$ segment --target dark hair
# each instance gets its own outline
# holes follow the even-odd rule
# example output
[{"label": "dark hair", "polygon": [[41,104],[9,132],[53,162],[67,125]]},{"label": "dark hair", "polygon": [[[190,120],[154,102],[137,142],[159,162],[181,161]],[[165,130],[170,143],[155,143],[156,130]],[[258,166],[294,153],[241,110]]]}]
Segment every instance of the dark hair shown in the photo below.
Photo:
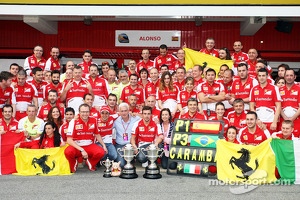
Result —
[{"label": "dark hair", "polygon": [[261,59],[262,60],[258,60],[257,63],[262,63],[264,66],[265,68],[268,64],[269,63],[265,60]]},{"label": "dark hair", "polygon": [[111,96],[116,98],[117,100],[117,95],[112,93],[109,94],[107,99]]},{"label": "dark hair", "polygon": [[282,77],[277,77],[275,80],[275,86],[280,80],[284,80],[285,83],[285,79]]},{"label": "dark hair", "polygon": [[62,124],[63,122],[63,121],[61,112],[59,108],[60,107],[55,106],[51,107],[51,108],[48,113],[47,117],[47,121],[53,121],[55,124],[54,118],[52,116],[52,112],[55,108],[58,109],[60,115],[57,120],[57,124],[59,128]]},{"label": "dark hair", "polygon": [[160,112],[160,118],[159,116],[160,124],[164,123],[163,122],[162,117],[162,113],[163,111],[167,111],[169,115],[169,122],[173,121],[172,120],[172,117],[171,112],[169,108],[163,108]]},{"label": "dark hair", "polygon": [[0,79],[1,83],[3,79],[4,80],[7,81],[9,79],[14,77],[15,76],[11,73],[7,71],[2,71],[0,74]]},{"label": "dark hair", "polygon": [[220,105],[224,107],[225,110],[225,104],[224,106],[223,102],[217,102],[215,105],[215,110],[219,104]]},{"label": "dark hair", "polygon": [[246,66],[246,70],[248,70],[248,66],[247,63],[243,62],[239,64],[238,63],[237,69],[240,67]]},{"label": "dark hair", "polygon": [[248,115],[249,114],[255,115],[256,120],[258,117],[256,112],[254,111],[250,111],[246,114]]},{"label": "dark hair", "polygon": [[46,131],[45,129],[47,125],[51,125],[55,130],[54,131],[54,136],[53,134],[54,140],[54,147],[59,147],[61,143],[61,134],[60,136],[59,131],[57,125],[52,121],[47,121],[44,126],[44,129],[40,137],[39,143],[39,147],[42,148],[42,146],[41,146],[43,141],[46,136]]},{"label": "dark hair", "polygon": [[228,71],[229,73],[230,71],[231,76],[234,77],[234,71],[232,69],[228,69],[224,71],[224,73]]},{"label": "dark hair", "polygon": [[163,73],[160,80],[159,87],[159,91],[161,91],[165,90],[166,86],[164,80],[167,75],[170,77],[170,82],[169,87],[170,91],[173,91],[174,89],[172,78],[172,77],[169,71],[167,71]]},{"label": "dark hair", "polygon": [[267,69],[263,68],[261,68],[257,71],[260,72],[265,72],[266,74],[267,76],[268,74],[268,73]]},{"label": "dark hair", "polygon": [[93,98],[93,95],[89,93],[86,93],[83,97],[84,101],[85,100],[87,96],[92,96]]},{"label": "dark hair", "polygon": [[168,48],[166,44],[161,44],[159,48],[160,49],[164,49],[168,50]]},{"label": "dark hair", "polygon": [[129,81],[131,77],[134,76],[138,79],[138,75],[136,74],[130,74],[129,79]]},{"label": "dark hair", "polygon": [[13,68],[11,67],[13,66],[17,66],[20,71],[20,67],[17,63],[13,63],[11,64],[9,69]]},{"label": "dark hair", "polygon": [[92,52],[88,49],[86,49],[83,54],[88,53],[92,56]]},{"label": "dark hair", "polygon": [[238,131],[236,127],[234,126],[229,126],[227,130],[226,136],[227,134],[229,129],[234,129],[237,135],[238,133]]},{"label": "dark hair", "polygon": [[186,70],[185,67],[179,67],[176,69],[176,73],[179,69],[183,69],[185,74],[186,74]]},{"label": "dark hair", "polygon": [[152,108],[149,106],[144,106],[142,109],[142,114],[144,110],[150,110],[150,111],[152,115]]},{"label": "dark hair", "polygon": [[281,68],[285,68],[285,70],[286,70],[290,69],[289,65],[284,63],[280,64],[277,68],[277,69]]},{"label": "dark hair", "polygon": [[36,72],[41,71],[43,71],[43,69],[39,67],[36,67],[32,69],[32,74],[34,74],[35,76]]},{"label": "dark hair", "polygon": [[65,110],[65,113],[69,112],[73,112],[71,113],[75,114],[75,110],[71,107],[67,107]]},{"label": "dark hair", "polygon": [[289,68],[291,69],[286,69],[285,74],[283,75],[285,75],[287,71],[293,71],[293,74],[296,75],[294,69]]},{"label": "dark hair", "polygon": [[89,71],[91,67],[96,67],[98,72],[99,72],[99,68],[97,64],[94,63],[89,66]]},{"label": "dark hair", "polygon": [[208,70],[207,68],[206,74],[209,72],[214,72],[215,76],[216,75],[216,71],[214,69],[210,68]]},{"label": "dark hair", "polygon": [[5,104],[2,108],[2,112],[4,112],[4,108],[11,108],[13,112],[13,108],[12,105],[8,104]]},{"label": "dark hair", "polygon": [[139,73],[139,74],[141,78],[141,73],[144,72],[146,72],[147,76],[147,79],[149,77],[149,73],[147,69],[143,68],[142,68]]},{"label": "dark hair", "polygon": [[226,53],[226,58],[224,59],[229,60],[233,60],[231,58],[230,51],[225,47],[221,48],[220,47],[219,51],[222,50],[224,50]]},{"label": "dark hair", "polygon": [[162,67],[167,67],[165,68],[169,69],[169,66],[165,64],[164,64],[160,66],[160,70]]},{"label": "dark hair", "polygon": [[57,90],[53,89],[50,89],[48,92],[48,97],[50,93],[50,92],[55,93],[58,97],[58,93]]},{"label": "dark hair", "polygon": [[59,74],[60,76],[60,71],[58,70],[55,70],[51,71],[51,78],[53,74]]},{"label": "dark hair", "polygon": [[192,101],[196,102],[198,105],[198,100],[196,98],[192,97],[188,99],[187,104]]},{"label": "dark hair", "polygon": [[185,84],[187,84],[187,82],[192,81],[193,86],[194,84],[194,78],[192,77],[187,77],[185,80]]}]

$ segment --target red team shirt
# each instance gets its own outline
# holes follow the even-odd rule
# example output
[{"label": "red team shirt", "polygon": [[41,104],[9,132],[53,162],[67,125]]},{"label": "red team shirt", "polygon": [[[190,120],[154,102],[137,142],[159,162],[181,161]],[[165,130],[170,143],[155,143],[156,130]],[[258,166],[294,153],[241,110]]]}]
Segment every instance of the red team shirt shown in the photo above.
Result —
[{"label": "red team shirt", "polygon": [[199,120],[207,120],[207,116],[205,114],[203,115],[197,112],[192,116],[189,115],[189,112],[185,113],[185,114],[180,116],[180,119],[184,119]]},{"label": "red team shirt", "polygon": [[106,80],[102,78],[97,77],[94,81],[92,78],[87,79],[87,80],[91,85],[92,86],[94,95],[100,96],[101,97],[105,99],[107,98],[109,89],[108,86],[108,84]]},{"label": "red team shirt", "polygon": [[238,141],[239,141],[244,144],[251,145],[257,145],[261,143],[266,140],[266,139],[270,137],[270,133],[266,130],[265,132],[257,126],[256,127],[256,132],[254,134],[250,133],[249,132],[247,127],[244,128],[240,130],[238,135],[237,137]]},{"label": "red team shirt", "polygon": [[234,67],[237,67],[240,63],[245,62],[247,63],[249,59],[248,54],[241,51],[237,53],[236,52],[232,53],[232,55],[231,56],[234,61]]},{"label": "red team shirt", "polygon": [[60,97],[60,94],[61,96],[63,86],[62,83],[58,83],[57,85],[54,85],[52,82],[44,86],[43,97],[45,99],[47,99],[49,91],[52,89],[57,91],[58,93],[58,97]]},{"label": "red team shirt", "polygon": [[169,70],[174,71],[178,70],[176,69],[180,67],[185,67],[185,62],[182,63],[181,61],[177,60],[173,62],[171,66],[169,66]]},{"label": "red team shirt", "polygon": [[152,143],[155,139],[158,136],[162,135],[162,132],[160,126],[156,124],[153,120],[150,120],[150,123],[147,125],[146,126],[143,120],[144,119],[142,119],[134,123],[132,130],[132,135],[135,135],[139,144],[142,143]]},{"label": "red team shirt", "polygon": [[175,84],[179,89],[181,91],[185,89],[185,80],[183,80],[180,82],[178,81],[174,82],[174,86]]},{"label": "red team shirt", "polygon": [[169,88],[165,88],[165,90],[161,91],[158,90],[157,92],[158,96],[157,94],[157,99],[162,101],[163,102],[164,102],[169,99],[173,99],[173,100],[177,101],[177,97],[179,92],[179,90],[177,86],[174,86],[173,91],[170,91]]},{"label": "red team shirt", "polygon": [[51,57],[46,61],[45,68],[45,70],[48,71],[58,70],[59,71],[61,70],[61,66],[60,61],[59,59],[56,60]]},{"label": "red team shirt", "polygon": [[159,71],[160,69],[160,67],[164,64],[168,65],[170,67],[174,61],[178,60],[177,59],[174,55],[170,54],[165,55],[167,56],[162,57],[161,55],[157,56],[154,60],[154,67],[158,69]]},{"label": "red team shirt", "polygon": [[187,101],[191,98],[197,98],[197,93],[194,91],[189,92],[185,90],[184,91],[180,91],[177,98],[177,103],[180,104],[181,104],[182,108],[186,107],[187,105]]},{"label": "red team shirt", "polygon": [[158,79],[156,83],[151,82],[147,83],[144,89],[145,95],[146,100],[149,96],[156,96],[156,93],[159,86],[159,82],[160,82]]},{"label": "red team shirt", "polygon": [[247,115],[246,111],[244,111],[238,116],[235,111],[231,111],[230,113],[229,111],[227,118],[229,122],[229,126],[235,126],[239,131],[242,127],[243,129],[246,125],[246,113]]},{"label": "red team shirt", "polygon": [[68,92],[67,91],[66,98],[66,103],[67,103],[71,100],[75,98],[82,98],[83,100],[84,95],[89,93],[89,89],[88,91],[86,83],[82,78],[78,83],[77,85],[76,81],[73,81],[72,86]]},{"label": "red team shirt", "polygon": [[210,55],[215,57],[219,57],[219,53],[218,50],[215,49],[209,50],[205,48],[201,49],[200,52],[202,52],[202,53]]},{"label": "red team shirt", "polygon": [[83,77],[85,77],[85,75],[89,73],[89,66],[93,64],[97,64],[91,61],[87,63],[83,61],[84,62],[82,62],[78,64],[77,65],[82,67]]},{"label": "red team shirt", "polygon": [[67,121],[63,123],[59,129],[59,133],[60,133],[63,140],[64,141],[68,140],[67,139],[67,135],[69,124],[71,122],[67,122]]},{"label": "red team shirt", "polygon": [[132,89],[130,85],[129,85],[125,87],[124,87],[121,94],[120,100],[121,100],[126,103],[130,103],[128,101],[128,96],[132,94],[135,94],[137,98],[137,104],[141,104],[144,103],[145,100],[144,95],[144,90],[138,87],[136,89]]},{"label": "red team shirt", "polygon": [[[7,104],[11,104],[12,96],[13,92],[13,88],[12,87],[8,87],[3,90],[1,87],[0,98],[0,108],[2,108],[7,102]],[[2,116],[2,111],[0,115]]]},{"label": "red team shirt", "polygon": [[36,57],[34,55],[30,56],[25,59],[24,67],[25,71],[27,69],[27,65],[31,71],[33,68],[38,67],[42,68],[43,70],[45,69],[46,61],[42,56],[41,60],[38,61]]},{"label": "red team shirt", "polygon": [[[37,117],[45,121],[47,120],[47,116],[49,112],[52,107],[49,102],[48,104],[47,102],[47,104],[40,107],[38,113]],[[59,109],[63,120],[64,117],[64,109],[62,106],[61,108],[59,104],[57,101],[56,105]]]},{"label": "red team shirt", "polygon": [[98,126],[100,133],[101,136],[104,143],[112,143],[112,132],[114,119],[111,115],[106,122],[102,121],[101,118],[98,120]]},{"label": "red team shirt", "polygon": [[148,71],[152,68],[154,67],[154,61],[150,60],[149,60],[145,63],[143,60],[141,61],[138,63],[137,62],[136,68],[139,75],[140,70],[144,68],[148,70]]}]

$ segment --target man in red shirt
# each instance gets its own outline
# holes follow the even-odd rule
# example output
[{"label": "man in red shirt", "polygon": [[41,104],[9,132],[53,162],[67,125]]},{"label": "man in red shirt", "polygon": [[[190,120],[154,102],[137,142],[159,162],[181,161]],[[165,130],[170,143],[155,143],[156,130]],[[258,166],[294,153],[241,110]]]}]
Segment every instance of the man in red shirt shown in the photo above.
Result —
[{"label": "man in red shirt", "polygon": [[135,74],[139,76],[139,73],[137,72],[136,61],[134,60],[130,60],[128,63],[128,67],[127,65],[128,69],[128,76],[132,75],[130,74]]},{"label": "man in red shirt", "polygon": [[98,120],[100,117],[100,111],[99,113],[100,108],[96,109],[97,108],[93,107],[93,102],[94,100],[92,95],[88,93],[84,95],[83,99],[83,103],[84,103],[90,106],[90,117],[92,117]]},{"label": "man in red shirt", "polygon": [[198,102],[196,98],[190,98],[187,102],[188,111],[183,115],[182,115],[178,118],[182,119],[199,120],[207,120],[207,116],[205,114],[201,114],[197,111],[198,109]]},{"label": "man in red shirt", "polygon": [[38,114],[37,116],[45,121],[47,121],[47,116],[49,112],[52,107],[57,106],[60,110],[60,112],[62,116],[63,119],[64,117],[64,106],[58,102],[58,94],[56,90],[52,89],[48,92],[48,94],[47,103],[46,103],[39,108]]},{"label": "man in red shirt", "polygon": [[46,64],[46,60],[42,57],[43,53],[43,48],[40,46],[35,46],[33,50],[33,55],[30,56],[25,59],[24,65],[24,69],[26,72],[29,77],[30,75],[30,80],[31,78],[32,73],[31,73],[33,68],[38,67],[42,68],[44,70]]},{"label": "man in red shirt", "polygon": [[282,100],[281,106],[282,106],[281,112],[281,116],[280,120],[281,122],[285,120],[291,120],[294,124],[295,125],[294,134],[295,137],[299,137],[300,133],[300,121],[299,117],[300,113],[300,86],[295,84],[296,75],[293,69],[289,69],[285,71],[285,75],[284,76],[286,84],[285,86],[279,88],[279,92],[281,96]]},{"label": "man in red shirt", "polygon": [[192,75],[194,79],[194,90],[196,90],[198,85],[203,82],[204,82],[202,78],[203,69],[201,65],[200,64],[196,64],[196,66],[195,64],[192,70]]},{"label": "man in red shirt", "polygon": [[244,110],[250,110],[249,100],[250,92],[252,88],[258,85],[258,81],[254,78],[250,77],[248,74],[248,65],[244,63],[240,63],[237,68],[238,72],[238,77],[233,81],[231,91],[232,95],[232,99],[228,102],[232,104],[235,99],[241,98],[245,104],[244,108],[246,109]]},{"label": "man in red shirt", "polygon": [[294,139],[294,135],[295,136],[293,132],[295,130],[294,127],[294,123],[290,120],[285,120],[282,122],[281,131],[273,133],[272,136],[272,138],[277,138],[281,139],[290,140]]},{"label": "man in red shirt", "polygon": [[[102,139],[98,127],[97,120],[89,117],[90,111],[90,107],[86,104],[82,104],[79,108],[79,119],[73,119],[70,123],[68,129],[67,138],[67,142],[69,145],[65,150],[65,155],[70,165],[70,169],[73,174],[77,169],[77,158],[82,156],[86,161],[86,163],[90,171],[96,171],[96,165],[104,156],[107,152],[107,148]],[[102,148],[94,143],[95,137],[100,144],[104,147]]]},{"label": "man in red shirt", "polygon": [[128,98],[130,94],[135,94],[137,98],[137,105],[144,105],[145,100],[144,95],[144,93],[143,89],[139,88],[137,82],[138,84],[138,76],[135,74],[131,74],[129,78],[130,83],[131,84],[123,88],[120,99],[120,103],[125,102],[125,103],[129,103]]},{"label": "man in red shirt", "polygon": [[212,116],[216,116],[215,109],[215,104],[218,102],[225,100],[225,96],[224,87],[222,84],[215,81],[216,73],[214,69],[209,68],[206,72],[206,81],[202,83],[197,87],[197,91],[199,91],[198,95],[198,99],[199,99],[202,105],[202,108],[204,112],[208,117]]},{"label": "man in red shirt", "polygon": [[129,94],[128,101],[129,109],[130,113],[135,115],[139,115],[140,111],[138,107],[137,106],[137,98],[135,94],[131,94],[130,96]]},{"label": "man in red shirt", "polygon": [[229,114],[227,113],[231,111],[232,111],[232,104],[231,106],[230,101],[233,97],[232,92],[232,86],[234,74],[233,70],[229,69],[225,70],[223,75],[223,79],[217,81],[223,84],[225,93],[225,101],[224,99],[223,103],[225,107],[225,115]]},{"label": "man in red shirt", "polygon": [[61,71],[61,66],[59,58],[60,52],[58,47],[52,47],[50,52],[50,56],[46,62],[45,69],[45,71],[51,71],[56,70]]},{"label": "man in red shirt", "polygon": [[234,62],[234,70],[236,73],[237,67],[238,65],[243,62],[247,63],[249,59],[248,54],[243,52],[242,53],[243,46],[241,42],[242,41],[235,41],[233,45],[234,52],[232,53],[231,57]]},{"label": "man in red shirt", "polygon": [[17,75],[20,69],[20,66],[16,63],[12,63],[10,66],[9,71],[12,75],[13,74],[12,82],[12,86],[15,86],[13,85],[17,84]]},{"label": "man in red shirt", "polygon": [[237,130],[241,130],[240,129],[245,127],[246,125],[246,111],[244,109],[244,101],[240,98],[238,98],[233,101],[233,108],[234,110],[228,113],[227,117],[229,122],[229,125],[227,126],[233,126],[237,128]]},{"label": "man in red shirt", "polygon": [[143,59],[143,60],[139,62],[136,66],[138,74],[140,71],[140,70],[144,68],[148,70],[148,71],[153,68],[154,64],[154,62],[148,58],[150,58],[150,51],[147,49],[143,49],[142,52],[141,56]]},{"label": "man in red shirt", "polygon": [[69,124],[72,119],[74,119],[75,113],[74,109],[70,107],[67,107],[65,110],[65,121],[61,126],[59,129],[59,132],[64,142],[66,142],[67,138],[67,133]]},{"label": "man in red shirt", "polygon": [[75,111],[75,113],[78,113],[78,109],[79,107],[83,102],[83,98],[85,94],[89,93],[93,96],[93,90],[90,83],[86,80],[82,78],[82,69],[80,66],[76,66],[73,71],[73,80],[67,83],[69,84],[64,85],[62,91],[63,91],[60,96],[60,100],[63,101],[61,102],[66,101],[66,106],[68,107],[72,107]]},{"label": "man in red shirt", "polygon": [[26,82],[27,73],[23,70],[19,70],[17,77],[18,80],[17,85],[14,86],[14,91],[12,97],[12,104],[14,108],[15,115],[14,115],[17,120],[19,120],[27,116],[26,112],[27,110],[28,105],[33,104],[38,108],[37,98],[38,94],[36,89],[33,86]]},{"label": "man in red shirt", "polygon": [[93,62],[92,61],[92,53],[91,51],[87,49],[86,51],[85,49],[83,56],[82,55],[83,59],[83,61],[82,62],[77,64],[78,67],[79,65],[82,69],[82,76],[85,77],[86,77],[86,74],[88,74],[89,68],[89,66],[92,64],[97,64]]},{"label": "man in red shirt", "polygon": [[41,106],[44,100],[43,94],[44,90],[44,87],[48,84],[47,82],[43,80],[43,70],[39,67],[35,67],[32,71],[33,78],[32,80],[28,80],[27,83],[32,84],[30,85],[34,86],[38,93],[37,99],[39,108]]},{"label": "man in red shirt", "polygon": [[95,106],[99,108],[102,106],[106,105],[106,103],[107,97],[109,93],[108,82],[103,78],[101,78],[97,75],[99,74],[98,70],[98,66],[95,64],[93,64],[89,66],[89,78],[87,79],[88,81],[91,85],[93,89],[94,97],[93,107],[94,106]]},{"label": "man in red shirt", "polygon": [[237,139],[240,143],[250,145],[257,145],[261,143],[271,136],[269,132],[265,127],[263,131],[257,124],[257,114],[253,111],[249,111],[247,114],[246,118],[246,122],[247,126],[241,129],[238,134]]},{"label": "man in red shirt", "polygon": [[160,83],[159,77],[159,73],[157,69],[156,68],[152,68],[151,70],[150,68],[150,82],[146,84],[145,88],[144,89],[145,94],[145,98],[148,98],[150,96],[156,96],[156,92],[159,86],[159,81]]},{"label": "man in red shirt", "polygon": [[177,68],[181,67],[185,67],[185,53],[183,49],[179,49],[177,52],[176,57],[177,55],[177,60],[174,61],[170,67],[169,65],[170,72],[172,73],[177,70]]},{"label": "man in red shirt", "polygon": [[[1,108],[6,104],[11,104],[12,99],[13,89],[11,86],[13,76],[14,75],[9,72],[5,71],[2,71],[0,74],[0,108]],[[2,112],[0,112],[0,119],[2,116]]]},{"label": "man in red shirt", "polygon": [[213,56],[218,58],[219,57],[219,53],[218,50],[214,49],[215,45],[215,40],[212,38],[207,38],[206,42],[205,43],[206,48],[202,48],[200,51],[200,52]]},{"label": "man in red shirt", "polygon": [[[151,107],[147,106],[143,106],[142,114],[143,118],[135,123],[133,126],[132,131],[130,142],[135,150],[135,153],[137,153],[137,148],[147,148],[150,144],[154,143],[157,147],[163,140],[163,136],[160,125],[155,123],[152,119],[152,111]],[[145,163],[147,162],[147,158],[143,153],[139,153],[136,158],[141,163]]]},{"label": "man in red shirt", "polygon": [[158,69],[159,70],[162,65],[165,64],[169,66],[170,67],[174,61],[178,60],[177,59],[174,55],[170,54],[168,54],[168,49],[167,45],[163,44],[161,45],[160,45],[159,49],[160,55],[155,58],[154,61],[154,67]]},{"label": "man in red shirt", "polygon": [[[55,70],[51,72],[51,82],[47,85],[44,87],[44,91],[43,93],[44,99],[46,99],[50,90],[53,89],[57,91],[58,92],[58,96],[59,98],[62,92],[62,88],[63,86],[61,82],[60,84],[60,72],[57,70]],[[61,102],[60,99],[59,102]]]},{"label": "man in red shirt", "polygon": [[185,83],[186,73],[186,69],[184,67],[180,67],[176,69],[176,74],[177,80],[178,81],[174,82],[174,86],[175,84],[179,89],[179,91],[183,91],[185,88]]},{"label": "man in red shirt", "polygon": [[280,115],[281,109],[281,102],[282,100],[277,86],[272,85],[267,82],[267,79],[268,73],[266,69],[263,68],[258,71],[258,77],[259,85],[256,86],[251,90],[249,99],[250,101],[250,110],[252,111],[256,111],[257,114],[260,120],[267,126],[268,130],[273,132],[277,130],[277,123]]}]

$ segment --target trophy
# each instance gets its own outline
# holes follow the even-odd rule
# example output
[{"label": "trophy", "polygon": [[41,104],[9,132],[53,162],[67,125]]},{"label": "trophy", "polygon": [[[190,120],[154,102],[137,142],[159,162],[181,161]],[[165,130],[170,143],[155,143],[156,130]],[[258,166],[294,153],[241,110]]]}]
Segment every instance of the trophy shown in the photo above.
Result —
[{"label": "trophy", "polygon": [[[136,173],[136,169],[131,163],[131,162],[134,158],[137,155],[134,155],[134,150],[131,144],[126,144],[122,151],[119,147],[117,150],[121,157],[123,157],[126,162],[127,162],[125,166],[122,168],[120,178],[129,179],[133,179],[138,177],[138,175]],[[119,152],[123,152],[123,156],[121,153]]]},{"label": "trophy", "polygon": [[110,168],[112,164],[113,161],[110,161],[108,157],[107,158],[104,162],[103,160],[102,163],[106,168],[106,171],[105,169],[103,177],[107,178],[111,177],[111,172]]},{"label": "trophy", "polygon": [[[164,148],[158,149],[160,148],[156,148],[155,144],[150,144],[146,150],[143,147],[141,150],[143,154],[147,157],[150,162],[150,164],[146,167],[145,172],[146,173],[142,176],[145,178],[150,179],[158,179],[162,177],[161,173],[160,175],[160,170],[158,166],[157,166],[155,162],[159,156],[160,157],[163,153]],[[147,156],[144,152],[142,151],[146,151],[147,152]],[[159,151],[162,151],[160,155],[159,155]]]}]

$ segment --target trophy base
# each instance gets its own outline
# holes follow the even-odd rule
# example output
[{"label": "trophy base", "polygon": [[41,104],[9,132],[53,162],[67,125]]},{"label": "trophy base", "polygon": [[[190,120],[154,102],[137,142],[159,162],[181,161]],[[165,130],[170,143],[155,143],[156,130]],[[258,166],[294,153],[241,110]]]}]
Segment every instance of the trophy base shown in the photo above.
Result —
[{"label": "trophy base", "polygon": [[104,178],[108,178],[112,177],[111,173],[104,173],[103,176]]},{"label": "trophy base", "polygon": [[134,166],[133,168],[127,169],[126,168],[122,169],[121,174],[119,177],[123,179],[134,179],[138,177],[138,175],[136,173],[136,169]]},{"label": "trophy base", "polygon": [[146,166],[145,173],[143,176],[144,178],[149,179],[158,179],[162,178],[162,174],[161,176],[159,167],[152,169],[150,169],[147,167]]}]

